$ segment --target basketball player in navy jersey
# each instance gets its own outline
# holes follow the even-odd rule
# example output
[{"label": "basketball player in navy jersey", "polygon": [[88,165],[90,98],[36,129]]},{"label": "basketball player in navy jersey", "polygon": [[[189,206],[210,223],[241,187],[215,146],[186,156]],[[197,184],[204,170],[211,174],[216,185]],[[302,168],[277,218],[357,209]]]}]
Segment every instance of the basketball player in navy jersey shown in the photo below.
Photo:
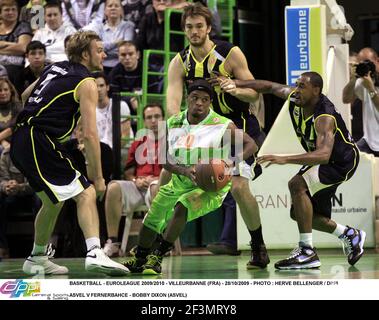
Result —
[{"label": "basketball player in navy jersey", "polygon": [[[184,9],[182,17],[182,27],[190,44],[187,48],[177,54],[171,62],[169,67],[168,76],[167,103],[168,113],[170,115],[179,113],[182,99],[183,86],[187,86],[197,78],[206,79],[219,74],[239,79],[254,79],[248,67],[247,60],[240,48],[228,42],[210,39],[212,13],[208,8],[198,2],[189,5]],[[246,225],[251,236],[251,244],[252,253],[251,258],[247,265],[247,269],[265,268],[269,262],[269,258],[263,239],[258,205],[249,188],[249,181],[258,177],[261,173],[261,167],[254,164],[254,157],[246,161],[248,165],[235,174],[232,179],[231,198],[230,193],[225,200],[223,206],[229,209],[229,213],[224,223],[224,231],[235,235],[236,231],[235,214],[237,202]],[[214,97],[212,104],[214,111],[223,116],[232,120],[239,129],[243,129],[255,142],[259,147],[264,139],[264,134],[260,129],[258,121],[250,111],[250,103],[256,102],[259,97],[258,93],[251,89],[240,89],[232,95],[221,91],[219,87],[213,91]]]},{"label": "basketball player in navy jersey", "polygon": [[[96,107],[98,100],[97,85],[89,71],[101,70],[105,55],[102,42],[96,33],[88,31],[73,34],[67,45],[68,61],[59,62],[46,67],[40,78],[27,88],[22,96],[25,103],[24,110],[19,114],[15,130],[12,137],[11,156],[14,163],[25,176],[42,201],[42,206],[35,220],[35,234],[33,250],[23,265],[23,271],[28,274],[66,274],[69,270],[50,261],[46,251],[48,242],[53,231],[57,218],[65,200],[72,199],[76,200],[79,224],[85,236],[88,253],[85,262],[85,269],[112,275],[124,275],[129,271],[126,267],[109,259],[100,248],[98,215],[96,205],[96,197],[102,198],[106,188],[101,169],[100,148],[96,126]],[[88,176],[92,184],[81,174],[63,146],[63,142],[69,139],[80,117],[84,139]]]},{"label": "basketball player in navy jersey", "polygon": [[280,261],[275,264],[276,269],[297,269],[316,268],[321,265],[312,241],[312,229],[333,234],[342,241],[349,264],[353,265],[361,258],[366,235],[364,231],[347,226],[341,225],[331,220],[331,200],[335,193],[338,186],[352,177],[359,163],[359,152],[341,116],[336,110],[332,102],[322,94],[323,82],[322,78],[317,72],[305,72],[298,79],[295,88],[264,80],[250,80],[246,81],[234,80],[220,77],[218,80],[223,91],[232,93],[239,88],[251,88],[262,93],[271,93],[283,99],[289,99],[289,110],[292,123],[296,133],[303,147],[307,152],[303,154],[288,156],[265,155],[258,158],[258,163],[277,164],[299,164],[303,166],[297,175],[292,178],[288,184],[292,199],[291,218],[297,222],[300,235],[299,245],[288,258]]}]

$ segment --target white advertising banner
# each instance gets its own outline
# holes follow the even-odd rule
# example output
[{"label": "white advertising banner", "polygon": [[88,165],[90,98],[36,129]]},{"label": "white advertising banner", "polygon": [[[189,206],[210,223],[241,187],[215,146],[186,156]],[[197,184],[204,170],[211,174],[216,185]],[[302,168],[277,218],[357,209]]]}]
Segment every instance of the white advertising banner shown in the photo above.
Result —
[{"label": "white advertising banner", "polygon": [[[293,165],[272,165],[267,168],[263,168],[263,174],[255,181],[250,184],[251,191],[256,197],[260,210],[264,238],[268,248],[275,249],[288,248],[292,248],[299,242],[299,234],[296,222],[290,218],[291,197],[288,188],[288,182],[299,170],[301,166]],[[373,156],[361,153],[360,163],[354,176],[348,181],[340,185],[333,200],[332,219],[339,223],[362,229],[367,233],[365,247],[375,247],[375,205],[373,187],[374,163]],[[325,233],[314,231],[314,245],[318,248],[336,248],[341,246],[340,242],[335,236]],[[238,248],[244,250],[249,248],[250,236],[237,208],[237,228]]]}]

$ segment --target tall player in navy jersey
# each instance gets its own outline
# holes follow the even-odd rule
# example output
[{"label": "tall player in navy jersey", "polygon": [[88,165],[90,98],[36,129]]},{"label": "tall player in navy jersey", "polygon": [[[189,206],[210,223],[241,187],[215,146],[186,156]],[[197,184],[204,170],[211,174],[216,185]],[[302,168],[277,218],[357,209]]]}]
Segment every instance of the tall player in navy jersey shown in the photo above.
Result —
[{"label": "tall player in navy jersey", "polygon": [[[53,231],[57,218],[65,200],[72,199],[76,200],[79,223],[85,238],[88,251],[84,269],[114,275],[123,275],[129,271],[126,267],[109,259],[100,248],[98,215],[96,204],[96,197],[102,198],[106,188],[101,169],[100,148],[96,126],[96,107],[98,100],[97,86],[89,71],[101,70],[105,55],[102,42],[96,33],[90,31],[78,32],[71,37],[67,46],[68,61],[59,62],[46,67],[39,79],[26,89],[22,96],[25,103],[24,110],[19,114],[11,145],[11,156],[14,163],[26,177],[42,201],[42,206],[35,220],[35,233],[33,251],[23,265],[23,271],[28,274],[67,274],[69,269],[51,262],[46,252],[48,242]],[[62,143],[69,139],[80,117],[84,139],[88,177],[91,183],[80,173]]]},{"label": "tall player in navy jersey", "polygon": [[252,88],[258,92],[273,94],[283,99],[289,99],[289,111],[293,127],[303,147],[307,152],[303,154],[288,156],[265,155],[257,159],[258,163],[279,164],[298,164],[303,165],[298,174],[293,177],[288,184],[292,199],[291,216],[297,223],[300,234],[299,247],[294,250],[288,258],[280,261],[275,264],[276,269],[293,269],[316,268],[321,265],[312,241],[312,229],[333,234],[341,240],[344,246],[344,250],[348,257],[349,264],[354,265],[360,258],[364,251],[363,247],[366,236],[366,232],[351,227],[338,224],[331,219],[331,200],[338,186],[352,177],[359,163],[359,152],[341,116],[336,110],[332,102],[322,93],[323,83],[322,77],[317,72],[305,72],[298,79],[295,88],[264,80],[252,80],[244,81],[219,78],[219,82],[223,91],[232,93],[237,88]]}]

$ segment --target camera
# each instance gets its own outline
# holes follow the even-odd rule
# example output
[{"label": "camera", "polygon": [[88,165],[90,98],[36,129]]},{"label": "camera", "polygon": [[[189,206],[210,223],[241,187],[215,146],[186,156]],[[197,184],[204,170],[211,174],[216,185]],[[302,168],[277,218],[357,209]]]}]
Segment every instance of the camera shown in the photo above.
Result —
[{"label": "camera", "polygon": [[373,78],[376,72],[376,68],[375,65],[372,61],[368,60],[364,60],[364,61],[356,65],[356,73],[357,77],[363,77],[369,74],[370,70],[371,71],[371,75]]}]

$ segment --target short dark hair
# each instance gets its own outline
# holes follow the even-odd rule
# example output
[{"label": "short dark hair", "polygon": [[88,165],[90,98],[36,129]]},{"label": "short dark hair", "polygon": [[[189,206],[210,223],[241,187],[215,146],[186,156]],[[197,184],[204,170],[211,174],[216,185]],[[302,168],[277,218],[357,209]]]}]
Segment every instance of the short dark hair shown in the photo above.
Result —
[{"label": "short dark hair", "polygon": [[45,11],[46,14],[46,9],[51,8],[58,8],[61,14],[63,14],[63,12],[62,7],[60,2],[56,1],[50,1],[46,3],[44,7]]},{"label": "short dark hair", "polygon": [[320,89],[320,94],[322,93],[323,87],[323,80],[320,74],[316,72],[312,71],[308,71],[310,72],[306,72],[302,73],[302,76],[309,77],[309,81],[313,87],[319,87]]},{"label": "short dark hair", "polygon": [[197,2],[189,5],[184,8],[183,13],[181,19],[181,26],[184,31],[185,27],[185,22],[188,17],[201,16],[205,18],[207,26],[211,26],[212,22],[212,14],[208,7],[205,6],[200,3],[201,2]]},{"label": "short dark hair", "polygon": [[92,75],[95,79],[99,78],[103,78],[104,79],[107,86],[109,85],[109,80],[105,73],[103,72],[93,72]]},{"label": "short dark hair", "polygon": [[147,108],[152,108],[156,107],[160,109],[162,114],[162,117],[164,120],[165,116],[164,110],[161,104],[157,103],[150,103],[146,105],[143,109],[143,114],[142,112],[143,118],[144,120],[145,118],[145,112]]},{"label": "short dark hair", "polygon": [[121,41],[117,43],[117,47],[118,49],[123,46],[127,45],[130,46],[134,46],[136,50],[136,51],[140,51],[136,43],[136,42],[129,40],[124,40],[122,41]]},{"label": "short dark hair", "polygon": [[26,48],[26,54],[28,54],[31,50],[35,50],[39,49],[43,50],[46,55],[46,46],[41,42],[37,40],[34,40],[29,43]]}]

